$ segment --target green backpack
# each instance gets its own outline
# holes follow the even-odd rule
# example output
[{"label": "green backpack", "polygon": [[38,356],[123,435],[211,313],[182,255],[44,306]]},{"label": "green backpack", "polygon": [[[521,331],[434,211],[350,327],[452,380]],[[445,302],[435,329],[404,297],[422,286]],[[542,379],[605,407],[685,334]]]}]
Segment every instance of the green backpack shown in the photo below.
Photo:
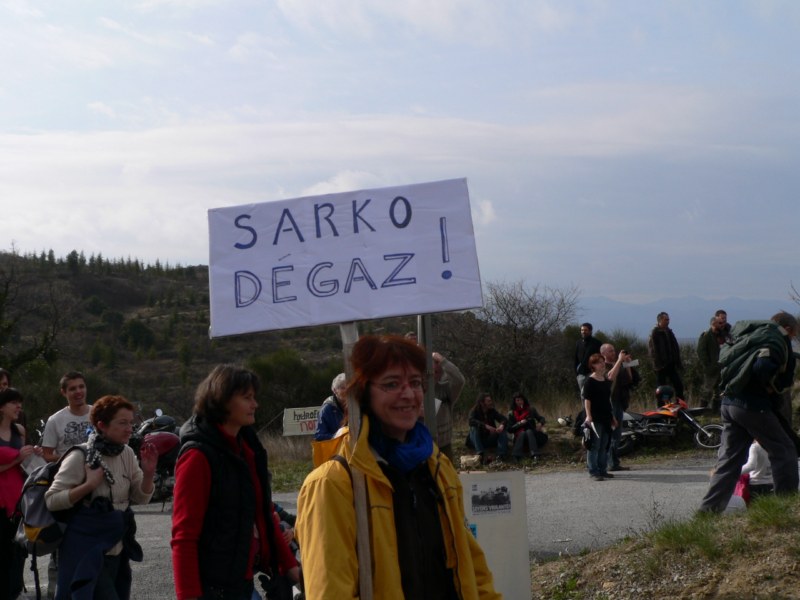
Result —
[{"label": "green backpack", "polygon": [[788,360],[788,350],[782,334],[778,324],[772,321],[756,320],[738,321],[731,330],[732,341],[724,344],[720,349],[719,362],[721,369],[721,382],[720,386],[724,394],[728,396],[735,396],[741,392],[750,380],[753,365],[758,357],[761,350],[767,348],[772,356],[785,366]]}]

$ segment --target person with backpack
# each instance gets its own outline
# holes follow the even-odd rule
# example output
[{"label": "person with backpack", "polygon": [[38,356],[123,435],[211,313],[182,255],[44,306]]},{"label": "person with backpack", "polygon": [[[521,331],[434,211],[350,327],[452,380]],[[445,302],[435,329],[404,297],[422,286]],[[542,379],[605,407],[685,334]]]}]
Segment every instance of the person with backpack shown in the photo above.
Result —
[{"label": "person with backpack", "polygon": [[90,419],[94,429],[80,451],[68,452],[45,495],[46,506],[51,512],[72,510],[58,553],[58,579],[55,599],[62,600],[79,596],[101,600],[123,600],[130,597],[131,577],[129,560],[142,561],[142,550],[134,538],[136,527],[130,504],[148,504],[154,489],[153,478],[157,460],[157,451],[152,445],[144,444],[141,450],[141,468],[133,450],[127,445],[134,428],[134,405],[122,396],[106,394],[92,405]]},{"label": "person with backpack", "polygon": [[796,363],[791,342],[798,333],[798,323],[795,317],[784,311],[773,316],[770,321],[739,321],[731,331],[733,342],[724,346],[720,353],[722,394],[721,411],[724,429],[717,462],[707,491],[699,510],[703,512],[723,512],[727,506],[748,456],[751,444],[756,438],[768,455],[773,475],[775,494],[797,493],[798,489],[798,457],[797,448],[788,428],[782,423],[779,413],[782,391],[792,386]]},{"label": "person with backpack", "polygon": [[217,365],[197,387],[192,417],[181,427],[181,450],[176,467],[171,541],[175,589],[177,600],[203,599],[250,600],[254,592],[254,577],[259,571],[265,574],[261,579],[269,598],[290,598],[291,587],[278,587],[282,577],[288,577],[293,584],[299,582],[299,567],[280,531],[272,500],[267,454],[254,429],[259,379],[255,373],[236,365]]},{"label": "person with backpack", "polygon": [[23,587],[23,571],[25,556],[24,550],[14,542],[16,527],[15,510],[25,479],[21,465],[29,456],[42,454],[41,448],[26,443],[26,433],[24,427],[17,423],[21,413],[22,395],[14,388],[7,387],[0,392],[0,513],[0,580],[0,600],[17,598]]}]

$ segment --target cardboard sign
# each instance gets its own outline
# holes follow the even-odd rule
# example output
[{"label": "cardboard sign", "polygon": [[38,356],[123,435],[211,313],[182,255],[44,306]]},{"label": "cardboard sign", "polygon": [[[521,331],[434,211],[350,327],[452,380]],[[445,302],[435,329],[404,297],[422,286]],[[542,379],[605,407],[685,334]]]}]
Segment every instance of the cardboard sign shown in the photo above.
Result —
[{"label": "cardboard sign", "polygon": [[470,529],[486,555],[487,563],[493,575],[495,588],[505,598],[530,598],[530,572],[528,530],[528,516],[524,473],[520,471],[504,471],[495,473],[469,472],[458,473],[463,487],[465,515]]},{"label": "cardboard sign", "polygon": [[289,408],[284,410],[283,421],[283,436],[303,435],[307,435],[315,433],[318,416],[320,411],[320,407],[316,406],[315,407],[299,408]]},{"label": "cardboard sign", "polygon": [[482,305],[480,278],[466,179],[349,192],[209,210],[211,337],[413,314],[420,314],[476,308]]}]

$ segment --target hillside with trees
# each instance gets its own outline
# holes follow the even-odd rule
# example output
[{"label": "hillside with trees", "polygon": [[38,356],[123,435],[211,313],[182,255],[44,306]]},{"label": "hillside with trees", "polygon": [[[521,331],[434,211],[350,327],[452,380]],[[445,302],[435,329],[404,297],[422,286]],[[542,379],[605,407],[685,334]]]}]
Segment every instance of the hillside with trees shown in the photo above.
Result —
[{"label": "hillside with trees", "polygon": [[[330,380],[342,369],[341,344],[338,326],[332,325],[257,333],[209,340],[208,266],[183,266],[164,263],[146,264],[136,258],[114,259],[72,251],[65,257],[56,257],[52,251],[26,255],[13,251],[0,253],[0,366],[12,372],[13,384],[24,393],[27,418],[37,420],[64,406],[57,387],[60,376],[68,370],[80,370],[86,375],[91,400],[108,393],[120,393],[136,403],[145,417],[158,407],[182,420],[190,415],[194,387],[219,362],[242,362],[259,373],[268,385],[260,397],[259,424],[279,427],[283,407],[319,405],[329,393]],[[563,290],[517,283],[490,283],[484,285],[484,307],[474,311],[433,315],[434,347],[457,364],[468,379],[460,409],[465,412],[480,389],[493,393],[504,409],[505,401],[516,389],[524,391],[544,408],[575,393],[572,355],[579,333],[575,320],[579,292],[575,288]],[[416,328],[416,316],[360,322],[360,333],[402,333]],[[645,358],[645,344],[624,331],[595,334]],[[693,365],[694,349],[686,347],[689,383],[700,376]],[[647,361],[643,360],[644,389],[650,389]]]}]

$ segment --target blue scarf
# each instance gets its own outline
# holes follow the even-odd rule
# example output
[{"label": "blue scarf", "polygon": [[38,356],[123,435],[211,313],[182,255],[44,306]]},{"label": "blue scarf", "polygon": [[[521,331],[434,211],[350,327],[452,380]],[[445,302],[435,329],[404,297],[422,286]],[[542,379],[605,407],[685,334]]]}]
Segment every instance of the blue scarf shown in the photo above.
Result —
[{"label": "blue scarf", "polygon": [[373,418],[370,421],[369,443],[389,464],[403,473],[407,474],[420,464],[428,459],[433,454],[433,440],[427,428],[422,423],[417,422],[413,429],[407,434],[406,441],[402,443],[383,434],[381,429],[380,422]]}]

